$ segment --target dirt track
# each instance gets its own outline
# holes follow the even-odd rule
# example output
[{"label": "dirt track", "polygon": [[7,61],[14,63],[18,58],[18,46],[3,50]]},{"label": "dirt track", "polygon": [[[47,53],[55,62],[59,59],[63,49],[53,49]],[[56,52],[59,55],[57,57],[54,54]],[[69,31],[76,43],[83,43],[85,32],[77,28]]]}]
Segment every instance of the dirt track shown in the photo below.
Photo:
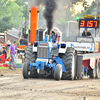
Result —
[{"label": "dirt track", "polygon": [[39,79],[34,79],[36,78],[25,80],[27,79],[23,79],[22,74],[21,76],[22,72],[20,69],[14,70],[13,71],[8,69],[9,70],[0,70],[0,73],[4,76],[0,76],[0,100],[83,100],[80,98],[86,97],[87,99],[88,100],[100,100],[100,79],[85,79],[72,81],[64,80],[56,81],[53,79],[45,79],[47,78]]}]

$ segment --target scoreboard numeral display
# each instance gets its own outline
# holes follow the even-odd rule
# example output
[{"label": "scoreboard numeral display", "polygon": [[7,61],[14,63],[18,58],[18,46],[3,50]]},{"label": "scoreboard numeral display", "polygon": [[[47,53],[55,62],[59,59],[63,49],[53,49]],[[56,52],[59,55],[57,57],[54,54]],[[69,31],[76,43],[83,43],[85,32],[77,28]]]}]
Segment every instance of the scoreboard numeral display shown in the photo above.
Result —
[{"label": "scoreboard numeral display", "polygon": [[80,27],[84,27],[85,25],[85,21],[83,20],[81,20]]},{"label": "scoreboard numeral display", "polygon": [[86,20],[82,19],[84,20],[80,20],[79,25],[80,28],[88,27],[89,28],[98,28],[99,27],[99,23],[98,25],[99,21],[97,20]]},{"label": "scoreboard numeral display", "polygon": [[93,21],[87,21],[87,27],[93,27]]}]

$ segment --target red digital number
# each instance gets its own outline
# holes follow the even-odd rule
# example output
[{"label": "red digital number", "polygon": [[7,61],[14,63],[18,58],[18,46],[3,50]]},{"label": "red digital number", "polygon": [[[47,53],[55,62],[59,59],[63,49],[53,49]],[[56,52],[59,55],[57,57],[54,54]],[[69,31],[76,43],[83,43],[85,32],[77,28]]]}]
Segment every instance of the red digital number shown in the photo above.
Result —
[{"label": "red digital number", "polygon": [[91,27],[96,28],[98,27],[98,21],[96,20],[81,20],[80,23],[80,27],[84,27],[93,28]]},{"label": "red digital number", "polygon": [[85,21],[83,20],[81,20],[80,27],[84,27],[85,25]]},{"label": "red digital number", "polygon": [[96,28],[97,26],[97,21],[94,21],[95,25]]},{"label": "red digital number", "polygon": [[93,21],[87,21],[87,27],[93,27]]}]

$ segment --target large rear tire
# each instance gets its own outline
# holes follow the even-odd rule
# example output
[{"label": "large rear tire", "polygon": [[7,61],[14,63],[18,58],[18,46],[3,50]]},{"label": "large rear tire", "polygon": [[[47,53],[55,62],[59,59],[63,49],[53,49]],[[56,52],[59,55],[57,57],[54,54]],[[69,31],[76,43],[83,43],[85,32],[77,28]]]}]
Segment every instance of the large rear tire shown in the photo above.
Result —
[{"label": "large rear tire", "polygon": [[62,66],[59,64],[57,64],[55,69],[54,72],[54,79],[56,80],[60,80],[62,77]]},{"label": "large rear tire", "polygon": [[67,72],[63,72],[62,79],[65,79],[72,80],[76,79],[76,71],[77,57],[77,52],[72,48],[67,48],[67,50],[65,54],[60,54],[60,58],[61,58],[64,64],[66,71]]},{"label": "large rear tire", "polygon": [[[36,59],[36,53],[33,52],[32,47],[34,46],[30,45],[32,46],[28,46],[25,57],[25,62],[31,63],[29,62],[35,63]],[[32,66],[30,72],[30,77],[32,78],[37,76],[36,71],[37,73],[37,68],[36,70],[34,66]]]},{"label": "large rear tire", "polygon": [[32,46],[28,46],[25,57],[25,62],[30,62],[34,63],[36,60],[36,53],[34,53],[32,47],[34,46],[30,45]]}]

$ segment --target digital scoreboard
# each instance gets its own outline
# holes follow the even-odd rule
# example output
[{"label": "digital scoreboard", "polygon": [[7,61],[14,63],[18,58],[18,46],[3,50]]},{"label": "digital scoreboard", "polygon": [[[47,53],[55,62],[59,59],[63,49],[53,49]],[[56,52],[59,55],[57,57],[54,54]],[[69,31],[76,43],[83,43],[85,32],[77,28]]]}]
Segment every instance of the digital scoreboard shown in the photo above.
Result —
[{"label": "digital scoreboard", "polygon": [[99,28],[99,20],[89,19],[80,19],[79,22],[79,27],[82,28]]}]

